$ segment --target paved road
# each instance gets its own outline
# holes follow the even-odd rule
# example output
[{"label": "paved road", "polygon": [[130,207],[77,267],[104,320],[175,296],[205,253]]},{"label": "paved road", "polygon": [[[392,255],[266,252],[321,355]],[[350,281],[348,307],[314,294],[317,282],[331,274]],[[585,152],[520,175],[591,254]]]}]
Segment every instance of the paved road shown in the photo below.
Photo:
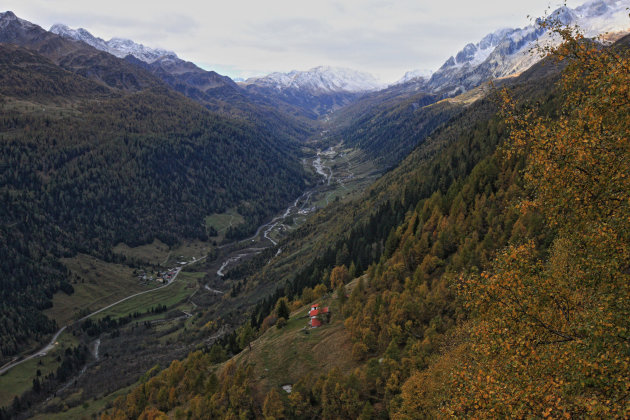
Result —
[{"label": "paved road", "polygon": [[[258,227],[254,235],[248,238],[235,242],[239,244],[252,242],[262,233],[261,239],[267,239],[274,247],[279,243],[270,236],[272,231],[278,227],[286,227],[283,222],[290,216],[297,214],[302,214],[305,208],[310,201],[315,191],[319,189],[319,184],[310,190],[306,191],[292,203],[287,207],[283,214],[275,217],[270,221]],[[222,277],[225,275],[224,271],[228,266],[237,262],[243,257],[257,254],[270,246],[266,246],[261,248],[250,247],[229,252],[227,257],[216,272],[217,277]],[[322,153],[319,149],[316,156],[312,164],[317,173],[323,177],[324,185],[329,185],[334,174],[332,167],[328,166],[322,162],[322,158],[327,152]],[[234,243],[229,243],[216,247],[219,249],[234,245]],[[301,201],[301,206],[297,208]],[[331,151],[335,148],[329,148]],[[328,175],[325,170],[329,171]]]},{"label": "paved road", "polygon": [[0,375],[2,375],[9,370],[14,367],[18,365],[36,357],[46,355],[49,351],[53,349],[57,340],[58,336],[66,329],[66,325],[59,330],[55,334],[52,338],[50,342],[44,347],[36,352],[22,359],[6,365],[0,368]]},{"label": "paved road", "polygon": [[[36,352],[22,359],[7,364],[0,368],[0,375],[2,375],[14,367],[34,358],[39,356],[43,356],[53,349],[59,336],[67,327],[67,325],[59,329],[52,338],[49,344]],[[95,315],[132,298],[148,293],[154,292],[169,286],[174,283],[182,267],[178,267],[171,281],[164,285],[159,287],[141,292],[128,296],[89,314],[79,319],[71,324],[70,325],[80,322]],[[196,263],[206,258],[205,256],[194,261]]]},{"label": "paved road", "polygon": [[108,309],[130,299],[144,294],[154,292],[169,286],[174,283],[177,276],[181,270],[181,267],[178,267],[171,281],[164,285],[156,288],[140,292],[126,297],[109,305],[89,314],[78,320],[74,323],[82,321]]}]

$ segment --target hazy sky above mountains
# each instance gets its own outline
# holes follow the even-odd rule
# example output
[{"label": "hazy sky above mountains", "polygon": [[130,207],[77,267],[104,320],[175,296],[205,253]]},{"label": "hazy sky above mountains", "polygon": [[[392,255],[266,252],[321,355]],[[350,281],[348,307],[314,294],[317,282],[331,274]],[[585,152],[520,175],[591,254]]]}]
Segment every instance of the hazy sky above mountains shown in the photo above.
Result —
[{"label": "hazy sky above mountains", "polygon": [[[542,16],[548,8],[555,9],[562,3],[557,0],[409,0],[393,1],[371,0],[285,0],[203,1],[181,0],[176,1],[118,0],[96,1],[74,0],[4,0],[1,11],[12,10],[20,17],[48,29],[55,23],[63,23],[73,28],[81,27],[106,40],[115,37],[128,38],[151,47],[159,47],[174,51],[182,58],[232,77],[245,77],[277,71],[304,70],[320,65],[348,67],[369,72],[387,82],[393,82],[411,69],[435,69],[469,42],[476,42],[486,34],[502,27],[521,27],[530,24],[529,16]],[[569,7],[580,5],[584,0],[567,2]]]}]

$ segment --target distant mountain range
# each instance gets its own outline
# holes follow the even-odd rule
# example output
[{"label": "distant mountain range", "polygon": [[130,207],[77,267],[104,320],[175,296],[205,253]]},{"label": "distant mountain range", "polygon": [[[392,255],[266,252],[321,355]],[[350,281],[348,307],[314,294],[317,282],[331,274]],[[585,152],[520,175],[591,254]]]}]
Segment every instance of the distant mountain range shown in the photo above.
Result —
[{"label": "distant mountain range", "polygon": [[[471,103],[483,98],[490,90],[487,83],[493,79],[498,87],[521,75],[534,80],[546,77],[545,72],[552,71],[554,66],[534,66],[543,56],[535,51],[537,42],[544,46],[548,43],[556,44],[560,40],[536,23],[520,29],[501,29],[484,36],[479,42],[466,45],[462,50],[448,59],[437,71],[430,73],[422,70],[410,71],[398,82],[380,91],[366,94],[334,116],[336,121],[350,121],[349,125],[335,134],[348,144],[357,146],[385,164],[395,166],[405,156],[426,138],[426,134],[435,128],[434,124],[443,124]],[[565,24],[578,24],[586,37],[594,37],[608,31],[607,40],[619,38],[630,30],[630,21],[626,8],[630,6],[630,1],[599,0],[589,2],[574,9],[563,7],[552,12],[549,17]],[[441,101],[450,98],[454,100]]]},{"label": "distant mountain range", "polygon": [[[243,82],[245,86],[254,84],[262,87],[272,87],[279,90],[290,89],[302,90],[314,94],[344,92],[356,93],[377,90],[385,86],[372,75],[350,69],[325,66],[321,66],[305,71],[299,71],[295,70],[288,73],[275,72],[265,76],[249,78]],[[55,24],[50,28],[51,32],[66,38],[84,42],[102,51],[108,52],[120,58],[124,58],[130,55],[150,65],[159,63],[161,68],[167,68],[170,73],[180,73],[182,64],[186,62],[178,57],[176,53],[158,48],[151,48],[128,39],[118,38],[113,38],[107,41],[93,35],[87,30],[83,28],[73,29],[63,24]],[[189,65],[189,71],[194,69]]]},{"label": "distant mountain range", "polygon": [[0,13],[0,43],[14,44],[27,48],[44,56],[62,68],[90,79],[98,81],[112,88],[135,91],[156,85],[159,81],[149,73],[145,71],[141,71],[135,66],[110,54],[98,50],[82,42],[70,42],[32,23],[17,17],[13,12]]},{"label": "distant mountain range", "polygon": [[116,38],[106,41],[93,35],[84,28],[72,29],[62,24],[54,24],[49,31],[66,39],[83,42],[97,49],[127,60],[151,72],[180,92],[215,108],[217,99],[230,102],[246,100],[281,109],[291,114],[315,118],[356,100],[362,93],[377,90],[385,86],[370,75],[349,69],[320,66],[307,71],[293,71],[289,73],[273,73],[267,76],[249,79],[238,86],[232,79],[212,71],[203,70],[194,64],[181,59],[172,51],[151,48],[127,39]]},{"label": "distant mountain range", "polygon": [[235,87],[234,83],[229,77],[220,75],[216,72],[203,70],[194,64],[181,59],[174,52],[156,48],[151,48],[128,39],[118,38],[113,38],[108,41],[94,36],[84,28],[72,29],[62,24],[54,24],[49,31],[66,39],[83,42],[97,49],[111,54],[117,57],[126,59],[137,64],[137,60],[143,63],[143,67],[164,79],[166,74],[174,77],[178,82],[172,81],[171,85],[175,85],[180,82],[206,93],[210,89],[228,86]]},{"label": "distant mountain range", "polygon": [[161,59],[178,59],[177,55],[173,52],[160,49],[151,48],[127,39],[119,38],[113,38],[108,41],[102,39],[94,36],[84,28],[72,29],[63,24],[54,24],[49,31],[65,38],[81,41],[98,49],[104,51],[121,58],[131,55],[149,64]]},{"label": "distant mountain range", "polygon": [[[62,48],[50,39],[50,34],[55,34],[65,39],[80,42],[120,58],[165,82],[176,90],[214,110],[251,113],[242,106],[235,108],[235,104],[254,103],[272,110],[279,110],[288,114],[316,119],[323,115],[354,102],[366,94],[388,89],[388,96],[407,95],[417,92],[429,93],[437,97],[449,97],[472,89],[487,81],[521,73],[540,59],[540,55],[530,52],[536,42],[555,42],[545,29],[535,23],[523,28],[505,28],[492,32],[475,43],[470,43],[451,57],[436,71],[412,70],[388,88],[370,74],[344,68],[321,66],[304,71],[278,72],[237,82],[213,71],[208,71],[178,57],[175,52],[143,45],[128,39],[113,38],[108,41],[93,35],[84,28],[73,29],[63,24],[54,24],[48,33],[31,37],[31,43],[23,46],[38,48],[48,54],[65,56],[57,57],[62,65],[88,67],[92,73],[102,71],[103,66],[94,64],[105,57],[76,60],[75,55],[81,51],[86,54],[77,43],[69,55],[67,46]],[[565,24],[577,24],[589,38],[605,32],[625,31],[629,29],[627,8],[630,4],[629,0],[592,0],[574,9],[563,6],[549,15]],[[34,27],[38,27],[8,12],[0,15],[0,42],[10,42],[19,33],[32,32]],[[121,87],[138,89],[150,82],[132,77],[116,77],[101,75],[108,85],[116,84]]]},{"label": "distant mountain range", "polygon": [[[530,52],[536,42],[553,42],[545,29],[540,27],[537,22],[523,28],[503,28],[488,34],[476,43],[470,43],[451,57],[436,71],[412,70],[391,86],[401,91],[422,91],[449,96],[467,91],[487,81],[520,73],[528,68],[540,59],[539,55]],[[276,72],[260,77],[253,77],[238,83],[246,92],[257,97],[256,101],[276,105],[282,104],[298,108],[304,115],[314,118],[355,101],[364,94],[384,89],[385,85],[369,74],[350,69],[325,66],[319,66],[306,71]],[[226,88],[233,94],[238,85],[229,78],[212,71],[206,71],[193,64],[180,59],[174,52],[156,48],[151,48],[127,39],[113,38],[107,41],[94,36],[84,28],[72,29],[62,24],[56,24],[51,27],[50,31],[66,38],[84,42],[102,51],[108,52],[118,57],[132,57],[144,63],[146,69],[160,77],[178,90],[194,98],[204,97],[213,89]],[[574,9],[562,7],[552,12],[549,16],[565,24],[577,24],[588,38],[606,32],[627,31],[629,27],[626,9],[630,4],[627,0],[592,0]]]},{"label": "distant mountain range", "polygon": [[270,87],[280,90],[293,89],[300,90],[314,94],[341,92],[345,92],[356,93],[374,91],[383,88],[384,84],[380,82],[373,76],[367,73],[345,68],[325,66],[319,66],[306,71],[298,71],[294,70],[288,73],[275,72],[263,77],[255,77],[247,79],[243,85],[257,85],[263,87]]},{"label": "distant mountain range", "polygon": [[181,59],[173,52],[161,49],[151,48],[127,39],[119,38],[113,38],[107,41],[94,36],[85,28],[72,29],[62,24],[54,24],[49,31],[67,40],[79,41],[120,58],[124,58],[128,62],[143,68],[167,83],[176,90],[207,105],[215,110],[221,107],[217,101],[234,95],[238,89],[236,85],[229,77],[220,75],[216,72],[203,70],[194,64]]},{"label": "distant mountain range", "polygon": [[[319,66],[306,71],[299,71],[295,70],[288,73],[275,72],[265,76],[253,77],[243,81],[243,85],[250,85],[254,84],[263,87],[272,87],[278,90],[293,89],[301,90],[314,94],[344,92],[357,93],[378,90],[385,86],[370,74],[350,69],[326,66]],[[80,41],[120,58],[131,56],[154,67],[159,67],[173,74],[194,71],[203,70],[179,58],[175,52],[149,47],[124,38],[113,38],[107,41],[93,35],[87,30],[83,28],[73,29],[63,24],[54,24],[49,31],[65,38]]]},{"label": "distant mountain range", "polygon": [[249,92],[269,97],[276,97],[283,101],[297,106],[304,109],[310,109],[317,115],[322,115],[333,111],[354,102],[366,93],[382,89],[384,85],[371,75],[350,69],[325,66],[319,66],[306,71],[292,71],[288,73],[272,73],[263,77],[250,78],[239,84]]}]

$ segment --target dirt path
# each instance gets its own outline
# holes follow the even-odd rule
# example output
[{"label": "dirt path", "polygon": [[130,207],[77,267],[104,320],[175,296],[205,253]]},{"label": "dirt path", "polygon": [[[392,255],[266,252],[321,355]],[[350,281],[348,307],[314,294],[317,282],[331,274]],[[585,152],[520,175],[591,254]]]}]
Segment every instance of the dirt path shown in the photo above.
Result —
[{"label": "dirt path", "polygon": [[209,291],[216,294],[223,294],[225,293],[219,290],[210,288],[208,285],[203,286]]},{"label": "dirt path", "polygon": [[162,263],[162,265],[165,265],[170,257],[172,252],[172,250],[169,250],[169,251],[166,257]]}]

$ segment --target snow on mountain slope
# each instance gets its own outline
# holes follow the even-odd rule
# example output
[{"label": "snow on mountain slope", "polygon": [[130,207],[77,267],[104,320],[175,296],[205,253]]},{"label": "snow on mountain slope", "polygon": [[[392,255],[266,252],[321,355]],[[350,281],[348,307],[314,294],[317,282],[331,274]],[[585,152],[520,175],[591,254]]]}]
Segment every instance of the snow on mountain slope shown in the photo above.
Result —
[{"label": "snow on mountain slope", "polygon": [[584,31],[585,36],[589,37],[593,37],[605,32],[611,32],[623,30],[628,30],[630,27],[630,20],[628,16],[628,8],[630,8],[630,0],[592,0],[575,9],[576,22]]},{"label": "snow on mountain slope", "polygon": [[65,25],[61,24],[54,24],[49,31],[68,39],[78,40],[86,43],[102,51],[104,51],[121,58],[131,55],[145,62],[150,64],[158,60],[168,58],[173,59],[178,57],[174,52],[161,49],[150,48],[127,39],[117,38],[113,38],[108,41],[102,39],[94,36],[84,28],[72,29]]},{"label": "snow on mountain slope", "polygon": [[247,79],[243,84],[246,85],[253,85],[280,90],[292,89],[305,91],[311,93],[329,93],[344,92],[355,93],[373,91],[381,89],[385,86],[371,75],[350,69],[326,66],[321,66],[305,71],[292,71],[288,73],[283,73],[275,72],[263,77],[256,77]]},{"label": "snow on mountain slope", "polygon": [[404,76],[393,84],[394,85],[402,84],[407,83],[413,81],[425,81],[429,79],[433,75],[433,71],[425,69],[417,69],[406,72]]},{"label": "snow on mountain slope", "polygon": [[[536,23],[523,28],[509,29],[501,29],[487,35],[475,44],[469,43],[455,55],[451,57],[427,80],[404,77],[397,84],[407,83],[411,81],[421,84],[430,91],[448,90],[454,94],[466,91],[488,80],[508,76],[522,72],[541,59],[541,55],[530,52],[538,44],[556,44],[560,41]],[[566,25],[577,25],[588,38],[607,32],[630,31],[630,23],[627,7],[630,7],[630,0],[592,0],[574,9],[563,6],[551,13],[550,17]]]},{"label": "snow on mountain slope", "polygon": [[17,17],[12,11],[7,11],[0,13],[0,29],[4,29],[12,25],[23,29],[27,29],[38,28],[38,26],[30,22]]},{"label": "snow on mountain slope", "polygon": [[83,28],[73,29],[61,24],[51,26],[50,32],[73,41],[81,41],[97,49],[121,58],[126,62],[147,71],[157,77],[177,91],[213,109],[225,109],[225,104],[221,101],[226,98],[233,98],[237,95],[239,100],[243,100],[238,92],[239,88],[229,77],[221,75],[213,71],[207,71],[198,67],[193,63],[181,59],[173,52],[160,49],[150,48],[127,39],[113,38],[108,41],[96,37]]}]

